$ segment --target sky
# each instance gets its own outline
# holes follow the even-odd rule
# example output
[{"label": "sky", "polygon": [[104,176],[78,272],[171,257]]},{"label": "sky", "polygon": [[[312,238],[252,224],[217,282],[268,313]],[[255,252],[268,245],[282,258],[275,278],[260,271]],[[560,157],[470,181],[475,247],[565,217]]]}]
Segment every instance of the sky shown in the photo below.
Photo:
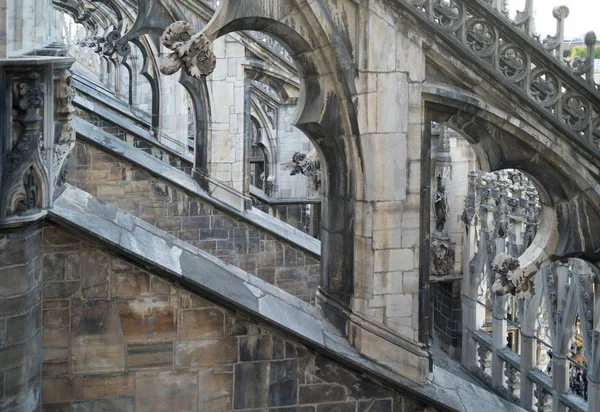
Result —
[{"label": "sky", "polygon": [[[553,8],[557,6],[564,5],[568,7],[570,12],[569,16],[565,21],[565,38],[567,39],[580,36],[589,31],[594,31],[600,40],[600,0],[534,0],[533,4],[534,10],[536,32],[544,38],[549,34],[554,35],[556,31],[556,20],[552,15]],[[509,0],[509,7],[512,11],[524,8],[525,0]]]}]

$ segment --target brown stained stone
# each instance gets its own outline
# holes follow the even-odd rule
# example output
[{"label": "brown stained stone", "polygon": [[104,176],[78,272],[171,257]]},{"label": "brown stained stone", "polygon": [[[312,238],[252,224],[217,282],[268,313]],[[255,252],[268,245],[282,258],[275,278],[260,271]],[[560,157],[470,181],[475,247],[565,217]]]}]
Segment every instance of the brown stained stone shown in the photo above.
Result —
[{"label": "brown stained stone", "polygon": [[134,374],[128,375],[111,375],[89,376],[83,377],[82,389],[83,399],[93,399],[107,397],[112,397],[133,395],[134,391]]},{"label": "brown stained stone", "polygon": [[68,308],[69,306],[69,301],[67,300],[45,300],[43,303],[43,308],[44,310],[49,309],[55,309]]},{"label": "brown stained stone", "polygon": [[[43,310],[43,325],[44,327],[69,325],[69,309],[56,309],[52,310]],[[45,302],[43,306],[46,306]]]},{"label": "brown stained stone", "polygon": [[267,267],[265,268],[258,268],[256,271],[256,276],[268,283],[273,284],[275,284],[275,268],[273,267]]},{"label": "brown stained stone", "polygon": [[72,412],[134,412],[134,399],[130,397],[126,397],[124,398],[119,398],[99,399],[88,401],[78,402],[74,402],[72,406]]},{"label": "brown stained stone", "polygon": [[44,404],[43,407],[43,412],[71,412],[71,403],[67,402],[68,403],[62,403]]},{"label": "brown stained stone", "polygon": [[168,295],[172,294],[176,292],[175,288],[172,288],[170,283],[155,276],[150,276],[150,290],[153,295]]},{"label": "brown stained stone", "polygon": [[121,259],[113,258],[111,263],[111,267],[113,271],[130,271],[134,270],[134,267],[128,263]]},{"label": "brown stained stone", "polygon": [[64,347],[68,347],[69,339],[69,327],[45,327],[43,330],[43,347],[46,348],[55,347],[59,348]]},{"label": "brown stained stone", "polygon": [[247,322],[237,316],[232,315],[228,313],[226,316],[225,327],[225,336],[233,336],[248,335],[248,327]]},{"label": "brown stained stone", "polygon": [[79,239],[71,234],[63,230],[53,226],[46,226],[43,231],[43,247],[45,253],[56,251],[73,250],[77,248],[80,244]]},{"label": "brown stained stone", "polygon": [[95,249],[86,249],[81,254],[81,263],[84,270],[81,279],[81,284],[82,296],[85,298],[107,298],[109,290],[109,278],[110,258],[103,251]]},{"label": "brown stained stone", "polygon": [[45,378],[42,382],[42,398],[44,403],[57,402],[81,399],[82,393],[82,378],[79,376],[71,378],[64,377],[54,378]]},{"label": "brown stained stone", "polygon": [[[43,362],[42,373],[44,377],[48,376],[49,377],[63,376],[69,374],[69,364],[68,360],[63,362]],[[46,356],[46,350],[44,350],[44,356]]]},{"label": "brown stained stone", "polygon": [[117,304],[121,327],[123,336],[128,343],[135,343],[169,341],[175,340],[177,336],[177,316],[179,304],[177,297],[170,298],[166,297],[149,297],[146,298],[118,301]]},{"label": "brown stained stone", "polygon": [[106,301],[88,301],[74,300],[72,304],[71,335],[71,344],[72,366],[73,373],[95,373],[118,372],[124,370],[125,364],[125,349],[114,304]]},{"label": "brown stained stone", "polygon": [[152,373],[136,373],[135,394],[136,405],[135,412],[155,412],[176,411],[181,412],[196,411],[197,399],[197,375],[194,373],[178,372],[167,371],[169,372]]},{"label": "brown stained stone", "polygon": [[276,359],[280,359],[284,358],[284,353],[283,340],[277,336],[265,335],[255,335],[253,336],[241,337],[239,340],[239,353],[241,362],[265,360]]},{"label": "brown stained stone", "polygon": [[165,216],[163,217],[159,217],[156,222],[156,226],[160,229],[165,231],[174,232],[181,230],[182,222],[182,218],[175,216]]},{"label": "brown stained stone", "polygon": [[182,368],[188,368],[192,370],[205,366],[214,366],[236,362],[238,360],[237,345],[237,339],[233,337],[231,338],[219,338],[196,340],[184,341],[175,343],[175,367],[179,369]]},{"label": "brown stained stone", "polygon": [[230,365],[217,367],[200,369],[198,373],[199,399],[199,411],[206,412],[229,411],[231,409],[233,386],[233,369]]},{"label": "brown stained stone", "polygon": [[189,296],[189,308],[203,308],[214,307],[215,305],[211,302],[193,294]]},{"label": "brown stained stone", "polygon": [[45,348],[43,351],[43,362],[50,362],[63,361],[68,360],[69,356],[69,350],[67,346],[63,348]]},{"label": "brown stained stone", "polygon": [[113,297],[136,297],[142,295],[148,294],[149,290],[149,274],[142,272],[118,272],[111,275],[111,293]]},{"label": "brown stained stone", "polygon": [[224,335],[224,314],[220,310],[213,308],[209,308],[207,309],[198,309],[182,310],[182,320],[179,334],[182,339],[198,338],[219,337]]},{"label": "brown stained stone", "polygon": [[173,365],[173,343],[171,342],[160,343],[142,344],[129,344],[127,347],[127,367],[135,369],[144,368],[169,367],[170,369]]}]

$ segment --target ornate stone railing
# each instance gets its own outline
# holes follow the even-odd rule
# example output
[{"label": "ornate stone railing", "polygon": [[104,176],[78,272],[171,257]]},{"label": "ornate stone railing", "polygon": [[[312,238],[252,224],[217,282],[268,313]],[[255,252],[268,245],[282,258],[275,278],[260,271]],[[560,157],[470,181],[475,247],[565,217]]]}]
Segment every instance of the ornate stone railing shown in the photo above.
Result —
[{"label": "ornate stone railing", "polygon": [[[463,281],[463,366],[503,396],[529,410],[535,405],[539,411],[561,410],[582,411],[597,411],[600,406],[600,384],[596,383],[600,374],[600,332],[598,328],[600,317],[600,301],[596,288],[600,288],[599,269],[594,264],[575,258],[562,262],[542,262],[540,270],[530,278],[531,286],[519,292],[520,282],[516,282],[518,259],[535,236],[537,227],[540,222],[541,208],[535,189],[521,173],[513,171],[484,174],[481,178],[473,170],[469,176],[469,188],[463,220],[467,226],[465,245],[472,244],[471,235],[478,240],[477,252],[466,256],[469,262]],[[571,366],[587,373],[585,381],[588,403],[584,401],[584,393],[570,393],[569,374]],[[505,253],[516,267],[505,276],[494,258]],[[583,357],[582,365],[575,362],[575,354]],[[580,345],[572,350],[576,335]],[[508,346],[507,339],[509,333],[513,336]]]},{"label": "ornate stone railing", "polygon": [[405,0],[417,10],[416,14],[427,20],[428,24],[452,43],[476,58],[482,66],[490,70],[520,97],[527,99],[560,127],[600,155],[600,86],[594,83],[594,51],[596,36],[592,31],[586,35],[587,57],[583,59],[577,58],[565,62],[562,56],[563,30],[564,20],[568,15],[568,10],[565,6],[554,9],[554,15],[557,20],[557,34],[542,40],[532,33],[532,0],[527,0],[525,11],[517,13],[516,19],[512,20],[507,17],[503,0]]}]

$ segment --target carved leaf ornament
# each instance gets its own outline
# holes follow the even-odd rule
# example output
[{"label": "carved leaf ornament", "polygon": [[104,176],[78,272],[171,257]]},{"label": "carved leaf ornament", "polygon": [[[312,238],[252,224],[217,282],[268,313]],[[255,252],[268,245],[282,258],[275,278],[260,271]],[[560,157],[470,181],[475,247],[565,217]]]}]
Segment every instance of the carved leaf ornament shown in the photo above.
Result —
[{"label": "carved leaf ornament", "polygon": [[161,36],[161,40],[164,46],[174,52],[163,58],[160,70],[164,75],[172,75],[182,68],[184,68],[187,74],[191,76],[199,79],[203,76],[207,76],[213,72],[216,65],[216,59],[214,54],[209,48],[210,41],[201,33],[194,34],[194,29],[191,24],[183,21],[172,23]]}]

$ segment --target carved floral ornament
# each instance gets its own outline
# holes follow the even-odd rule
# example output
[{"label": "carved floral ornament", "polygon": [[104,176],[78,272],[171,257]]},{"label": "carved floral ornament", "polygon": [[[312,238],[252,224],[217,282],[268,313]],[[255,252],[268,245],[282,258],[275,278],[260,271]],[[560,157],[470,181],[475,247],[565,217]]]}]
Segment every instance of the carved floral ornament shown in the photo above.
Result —
[{"label": "carved floral ornament", "polygon": [[179,21],[170,25],[165,31],[161,37],[162,44],[174,52],[163,58],[160,69],[161,73],[168,75],[172,75],[182,68],[184,68],[187,74],[191,76],[199,79],[203,76],[208,76],[214,71],[216,64],[216,57],[209,48],[210,41],[201,33],[194,34],[194,29],[192,25],[183,21]]},{"label": "carved floral ornament", "polygon": [[499,296],[503,296],[507,294],[511,294],[521,300],[528,300],[532,298],[535,293],[533,282],[533,278],[539,269],[534,265],[530,265],[521,269],[519,260],[516,258],[504,253],[500,253],[495,258],[492,264],[492,269],[496,272],[496,277],[492,287],[492,292]]}]

